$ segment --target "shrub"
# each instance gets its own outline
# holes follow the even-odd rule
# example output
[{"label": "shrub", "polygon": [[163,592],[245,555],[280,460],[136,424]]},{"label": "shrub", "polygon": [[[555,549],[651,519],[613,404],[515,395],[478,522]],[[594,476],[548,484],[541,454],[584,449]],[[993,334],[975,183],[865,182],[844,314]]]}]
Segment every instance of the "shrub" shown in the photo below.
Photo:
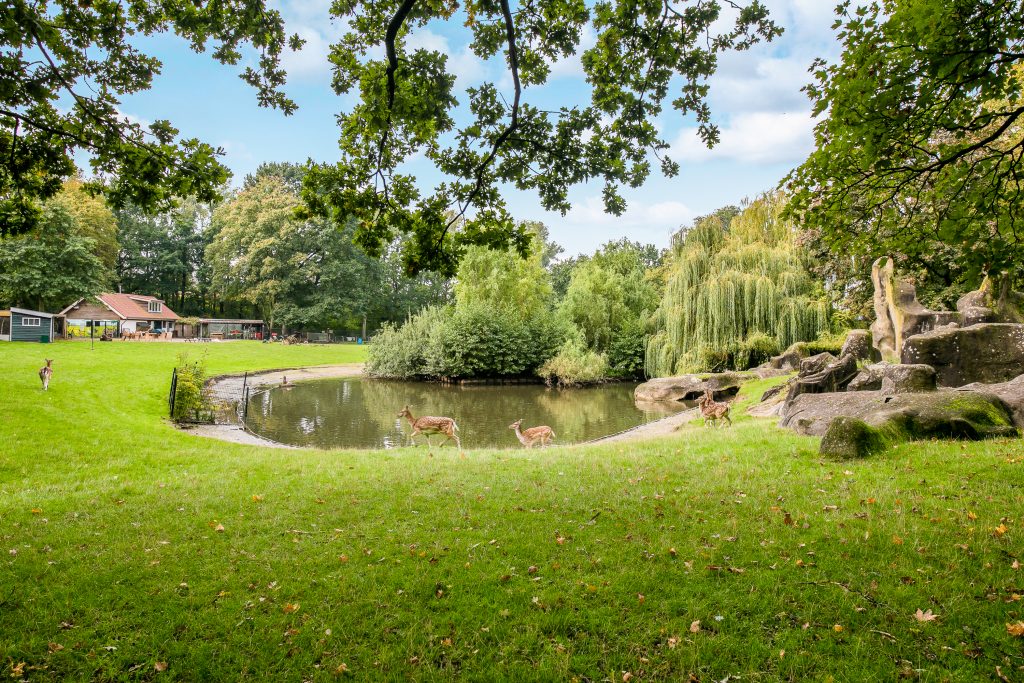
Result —
[{"label": "shrub", "polygon": [[538,373],[550,385],[554,384],[565,387],[597,382],[607,377],[609,373],[608,361],[605,355],[588,350],[581,335],[575,335],[564,343],[556,355],[541,366]]},{"label": "shrub", "polygon": [[524,320],[516,311],[477,304],[459,306],[442,328],[428,352],[427,364],[435,375],[456,378],[481,377],[516,377],[535,373],[538,367],[554,354],[564,336],[559,325],[551,316],[541,315]]},{"label": "shrub", "polygon": [[183,352],[178,355],[176,370],[175,396],[171,418],[177,423],[213,422],[212,406],[205,388],[206,376],[205,359],[191,360],[187,352]]},{"label": "shrub", "polygon": [[645,361],[645,338],[644,331],[639,321],[635,319],[630,319],[623,323],[614,333],[607,352],[607,357],[610,376],[621,378],[643,378]]},{"label": "shrub", "polygon": [[737,346],[733,356],[733,367],[737,370],[745,370],[760,365],[779,353],[779,346],[777,338],[761,333],[756,333],[751,335]]},{"label": "shrub", "polygon": [[367,374],[374,377],[396,379],[426,378],[434,375],[433,369],[428,362],[428,358],[450,314],[450,310],[439,307],[430,307],[412,317],[401,328],[387,323],[378,331],[368,349]]}]

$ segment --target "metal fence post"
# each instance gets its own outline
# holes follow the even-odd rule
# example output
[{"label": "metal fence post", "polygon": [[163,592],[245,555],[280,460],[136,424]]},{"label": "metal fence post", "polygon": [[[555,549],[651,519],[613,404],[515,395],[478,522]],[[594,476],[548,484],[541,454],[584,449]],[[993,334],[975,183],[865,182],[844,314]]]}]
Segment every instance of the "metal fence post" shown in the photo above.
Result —
[{"label": "metal fence post", "polygon": [[169,411],[170,416],[173,418],[176,399],[176,391],[177,373],[175,367],[172,371],[172,375],[170,391],[168,399]]}]

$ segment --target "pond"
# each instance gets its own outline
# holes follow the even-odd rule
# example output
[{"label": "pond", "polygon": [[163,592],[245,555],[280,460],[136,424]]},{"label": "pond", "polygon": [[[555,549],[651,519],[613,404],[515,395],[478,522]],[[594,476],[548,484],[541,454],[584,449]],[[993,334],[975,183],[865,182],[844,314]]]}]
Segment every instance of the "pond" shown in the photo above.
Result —
[{"label": "pond", "polygon": [[[636,383],[616,383],[584,388],[558,390],[539,385],[454,385],[347,378],[303,382],[286,388],[274,387],[251,395],[246,423],[253,432],[280,443],[325,448],[393,448],[407,445],[411,428],[408,422],[395,416],[408,403],[414,416],[432,415],[454,417],[464,447],[521,447],[509,425],[522,417],[524,428],[548,424],[556,434],[555,444],[578,443],[614,434],[688,408],[682,403],[636,405],[632,396]],[[430,441],[440,443],[445,437],[434,435]],[[421,435],[416,443],[426,443]]]}]

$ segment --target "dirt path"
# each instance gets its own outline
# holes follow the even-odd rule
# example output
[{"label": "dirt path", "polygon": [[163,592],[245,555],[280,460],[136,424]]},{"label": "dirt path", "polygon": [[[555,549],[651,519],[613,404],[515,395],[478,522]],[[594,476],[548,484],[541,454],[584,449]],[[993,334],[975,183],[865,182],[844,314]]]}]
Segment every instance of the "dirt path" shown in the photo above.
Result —
[{"label": "dirt path", "polygon": [[288,449],[295,447],[265,439],[245,429],[238,417],[238,405],[242,401],[244,387],[257,388],[280,385],[286,376],[289,383],[320,379],[361,376],[363,368],[362,364],[339,365],[272,370],[240,375],[228,375],[216,377],[208,382],[207,387],[214,401],[224,407],[218,413],[218,424],[200,425],[185,429],[191,434],[239,444]]},{"label": "dirt path", "polygon": [[693,408],[622,432],[590,441],[580,445],[585,445],[646,440],[661,437],[674,435],[676,431],[692,420],[700,417],[700,409]]}]

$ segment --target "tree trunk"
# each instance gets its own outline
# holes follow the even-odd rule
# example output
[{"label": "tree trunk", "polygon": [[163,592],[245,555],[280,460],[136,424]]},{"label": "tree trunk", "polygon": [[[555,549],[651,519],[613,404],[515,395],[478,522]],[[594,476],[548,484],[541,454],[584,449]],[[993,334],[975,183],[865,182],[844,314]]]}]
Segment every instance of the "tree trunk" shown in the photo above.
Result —
[{"label": "tree trunk", "polygon": [[364,313],[362,324],[362,338],[364,342],[366,341],[367,323],[367,317]]}]

